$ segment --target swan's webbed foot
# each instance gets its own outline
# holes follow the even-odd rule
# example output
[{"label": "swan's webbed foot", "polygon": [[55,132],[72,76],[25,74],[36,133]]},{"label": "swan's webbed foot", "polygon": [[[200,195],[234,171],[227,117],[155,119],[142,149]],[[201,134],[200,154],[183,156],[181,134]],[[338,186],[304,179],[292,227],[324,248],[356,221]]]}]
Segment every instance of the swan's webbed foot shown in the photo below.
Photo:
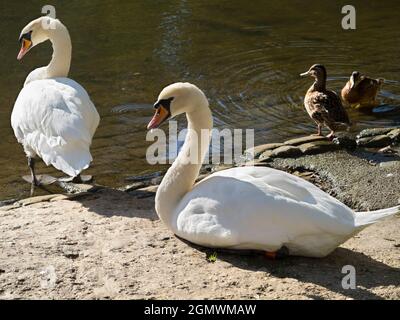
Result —
[{"label": "swan's webbed foot", "polygon": [[45,186],[53,184],[57,179],[53,177],[46,175],[40,175],[36,177],[36,180],[31,177],[32,176],[23,176],[22,178],[31,185],[30,196],[30,197],[34,197],[34,192],[36,187],[40,188],[47,192],[51,194],[52,192],[45,187]]},{"label": "swan's webbed foot", "polygon": [[61,182],[70,183],[80,184],[84,184],[89,183],[93,181],[93,176],[89,175],[80,175],[80,174],[74,177],[68,177],[57,179]]},{"label": "swan's webbed foot", "polygon": [[31,197],[35,194],[34,193],[36,187],[39,187],[50,193],[50,191],[45,188],[44,187],[44,186],[53,184],[57,179],[48,175],[42,175],[36,176],[35,171],[35,159],[28,157],[28,165],[30,169],[31,175],[29,176],[23,176],[22,178],[31,185],[30,195]]},{"label": "swan's webbed foot", "polygon": [[287,247],[283,246],[282,248],[275,252],[265,252],[265,257],[268,259],[273,260],[282,259],[288,256],[289,256],[289,251]]},{"label": "swan's webbed foot", "polygon": [[89,183],[93,181],[93,176],[89,175],[79,175],[75,177],[74,178],[72,181],[74,183]]},{"label": "swan's webbed foot", "polygon": [[48,185],[49,185],[55,182],[57,179],[53,177],[46,175],[44,175],[36,176],[35,171],[35,159],[31,157],[28,157],[28,165],[30,172],[31,170],[31,175],[29,176],[23,176],[22,179],[23,179],[31,185],[31,190],[30,194],[32,198],[36,190],[35,189],[36,187],[40,187],[45,190],[49,192],[49,191],[42,187]]}]

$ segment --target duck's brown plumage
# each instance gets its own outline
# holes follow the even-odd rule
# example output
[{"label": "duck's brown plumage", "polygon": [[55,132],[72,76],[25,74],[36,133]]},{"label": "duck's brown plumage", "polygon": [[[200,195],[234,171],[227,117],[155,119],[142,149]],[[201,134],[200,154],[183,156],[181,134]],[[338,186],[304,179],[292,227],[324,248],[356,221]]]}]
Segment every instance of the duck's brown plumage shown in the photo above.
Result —
[{"label": "duck's brown plumage", "polygon": [[353,72],[349,80],[343,88],[341,93],[343,101],[353,106],[362,107],[373,107],[378,105],[379,103],[377,99],[377,96],[384,81],[383,79],[372,79],[366,76],[362,76],[357,72]]},{"label": "duck's brown plumage", "polygon": [[315,81],[306,94],[304,102],[305,107],[310,117],[315,121],[318,126],[318,134],[321,135],[321,128],[324,126],[328,127],[331,131],[330,136],[334,135],[335,132],[346,128],[351,125],[348,115],[343,105],[339,96],[334,91],[326,89],[326,78],[327,76],[325,67],[321,65],[315,65],[310,68],[310,70],[301,76],[309,75],[315,78]]}]

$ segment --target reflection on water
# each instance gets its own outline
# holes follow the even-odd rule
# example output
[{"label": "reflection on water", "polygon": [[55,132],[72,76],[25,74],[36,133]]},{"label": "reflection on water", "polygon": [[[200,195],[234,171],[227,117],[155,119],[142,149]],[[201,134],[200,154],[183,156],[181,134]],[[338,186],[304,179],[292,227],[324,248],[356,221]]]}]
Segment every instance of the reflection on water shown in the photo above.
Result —
[{"label": "reflection on water", "polygon": [[[302,105],[303,96],[311,83],[311,79],[301,79],[298,75],[315,63],[325,64],[329,74],[328,87],[339,91],[352,71],[356,70],[374,77],[386,78],[380,97],[383,106],[370,113],[350,112],[350,116],[359,128],[400,125],[399,49],[400,31],[397,14],[400,4],[396,1],[352,1],[357,10],[357,31],[345,31],[341,29],[341,9],[343,1],[313,1],[287,0],[276,2],[261,0],[252,1],[250,6],[243,1],[179,0],[161,1],[84,1],[54,1],[58,16],[69,28],[73,43],[73,58],[70,76],[79,82],[88,90],[102,117],[92,149],[95,161],[87,173],[95,175],[98,183],[116,186],[122,185],[129,176],[149,173],[162,169],[148,165],[145,158],[146,150],[150,143],[145,141],[147,124],[153,113],[151,106],[160,91],[165,85],[178,81],[190,81],[204,89],[211,102],[217,128],[254,128],[256,132],[256,143],[279,141],[295,136],[315,132],[315,126],[308,117]],[[51,54],[50,44],[45,44],[32,50],[21,64],[15,60],[19,45],[17,39],[22,26],[40,14],[43,1],[0,3],[0,35],[2,63],[0,67],[0,123],[1,145],[0,199],[26,196],[29,190],[20,177],[28,172],[22,148],[17,144],[9,124],[13,104],[28,72],[49,62]],[[37,171],[57,175],[54,169],[40,166]],[[185,127],[184,118],[180,116],[180,126]]]}]

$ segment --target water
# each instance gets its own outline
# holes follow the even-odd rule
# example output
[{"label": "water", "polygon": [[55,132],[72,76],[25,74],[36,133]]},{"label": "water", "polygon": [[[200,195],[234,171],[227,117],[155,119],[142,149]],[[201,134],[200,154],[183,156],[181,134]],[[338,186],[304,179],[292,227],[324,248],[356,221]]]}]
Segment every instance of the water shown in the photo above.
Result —
[{"label": "water", "polygon": [[[133,1],[53,1],[59,17],[69,28],[73,43],[73,59],[70,77],[78,81],[87,89],[101,114],[102,120],[94,140],[92,151],[95,161],[87,173],[95,175],[97,183],[115,186],[123,185],[128,176],[151,173],[162,168],[147,165],[145,154],[150,143],[145,141],[146,127],[153,113],[151,106],[160,91],[165,85],[178,81],[190,81],[203,88],[210,100],[217,128],[254,128],[256,132],[256,143],[274,142],[314,132],[315,127],[303,108],[302,101],[312,79],[302,79],[298,76],[316,62],[325,64],[329,72],[329,88],[340,90],[353,70],[388,80],[380,96],[383,106],[377,113],[350,112],[351,119],[361,128],[400,125],[400,67],[400,32],[398,14],[400,5],[399,1],[351,1],[357,10],[357,31],[344,31],[341,27],[341,7],[348,3],[344,1],[278,1],[186,0],[157,1],[137,0]],[[29,188],[20,178],[28,172],[25,157],[10,128],[10,116],[15,99],[28,73],[34,68],[47,64],[51,55],[50,43],[34,48],[21,63],[16,60],[19,32],[26,23],[40,15],[42,1],[0,1],[0,52],[3,61],[0,65],[0,151],[0,199],[28,196]],[[59,175],[54,169],[40,165],[37,172]],[[185,118],[179,118],[183,127]]]}]

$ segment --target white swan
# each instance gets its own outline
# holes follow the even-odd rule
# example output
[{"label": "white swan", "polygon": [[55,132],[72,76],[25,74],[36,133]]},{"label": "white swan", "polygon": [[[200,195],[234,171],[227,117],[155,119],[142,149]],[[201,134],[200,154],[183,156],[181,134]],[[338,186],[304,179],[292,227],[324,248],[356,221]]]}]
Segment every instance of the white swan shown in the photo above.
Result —
[{"label": "white swan", "polygon": [[[202,129],[211,130],[213,125],[212,116],[207,99],[201,90],[192,84],[184,83],[176,83],[165,88],[161,93],[155,106],[156,114],[148,125],[149,129],[156,128],[167,119],[183,113],[187,114],[188,132],[185,143],[177,158],[166,174],[156,194],[156,211],[160,218],[176,235],[193,243],[207,247],[237,249],[260,250],[273,254],[283,248],[288,249],[288,254],[315,257],[323,257],[331,253],[334,249],[367,226],[382,218],[399,212],[399,207],[372,212],[356,213],[345,205],[305,180],[278,170],[262,167],[245,167],[235,168],[215,173],[197,184],[195,183],[210,141],[208,135],[205,143],[200,143]],[[193,155],[197,153],[197,165],[190,160]]]},{"label": "white swan", "polygon": [[21,49],[18,55],[18,61],[33,47],[47,40],[52,42],[54,53],[51,61],[48,66],[36,69],[29,74],[21,91],[15,103],[11,118],[11,124],[18,142],[23,145],[31,172],[32,192],[33,186],[40,184],[35,176],[34,159],[37,155],[48,165],[52,165],[71,177],[79,177],[80,173],[90,165],[92,158],[90,151],[91,142],[100,120],[99,114],[84,88],[74,81],[67,78],[70,68],[72,47],[69,33],[66,27],[58,20],[47,17],[42,17],[29,23],[22,31],[20,37]]}]

